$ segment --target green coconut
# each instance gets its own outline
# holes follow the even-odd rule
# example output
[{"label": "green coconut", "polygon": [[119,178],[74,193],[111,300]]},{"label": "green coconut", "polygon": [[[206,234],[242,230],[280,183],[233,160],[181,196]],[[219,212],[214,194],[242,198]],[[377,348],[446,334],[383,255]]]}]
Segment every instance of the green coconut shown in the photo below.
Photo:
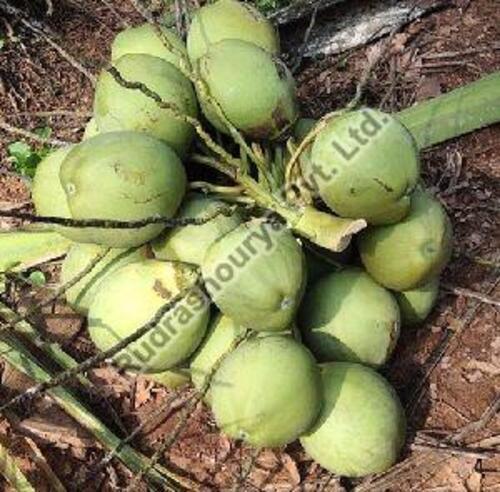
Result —
[{"label": "green coconut", "polygon": [[[85,277],[66,291],[66,300],[71,307],[81,314],[87,314],[91,303],[103,280],[119,268],[135,261],[139,261],[146,258],[146,247],[138,247],[129,249],[110,249],[107,253],[92,269]],[[61,282],[64,286],[86,269],[95,259],[99,255],[106,251],[104,247],[92,244],[77,244],[72,246],[62,265],[61,274]]]},{"label": "green coconut", "polygon": [[160,28],[167,43],[164,43],[154,26],[148,23],[137,26],[128,28],[118,34],[113,41],[111,48],[111,58],[113,63],[123,56],[131,54],[144,54],[154,56],[162,59],[180,68],[181,56],[188,56],[185,45],[181,38],[172,30],[162,27]]},{"label": "green coconut", "polygon": [[75,146],[67,146],[59,149],[51,153],[40,162],[37,166],[32,186],[32,198],[37,215],[42,216],[47,216],[69,218],[70,212],[65,192],[59,178],[60,167],[66,157]]},{"label": "green coconut", "polygon": [[[239,337],[245,333],[246,329],[236,324],[228,317],[220,313],[217,314],[209,325],[206,337],[191,359],[190,365],[192,382],[197,390],[202,390],[207,377],[213,369],[214,365],[231,351],[233,345]],[[300,334],[294,325],[286,332],[280,333],[280,335],[293,337],[295,340],[300,341]],[[262,331],[257,333],[257,337],[275,336],[274,332],[264,332]],[[210,402],[210,391],[208,391],[205,396],[206,401]],[[211,378],[211,384],[217,384],[216,378]]]},{"label": "green coconut", "polygon": [[314,184],[320,197],[332,211],[343,217],[364,219],[371,224],[388,224],[397,222],[404,218],[410,209],[410,196],[417,183],[419,175],[419,157],[416,145],[411,135],[399,121],[390,115],[371,109],[363,109],[334,117],[317,136],[312,146],[310,163],[306,171],[307,180]]},{"label": "green coconut", "polygon": [[215,375],[215,383],[211,388],[212,409],[218,426],[232,438],[241,439],[255,447],[275,447],[284,445],[293,441],[311,427],[317,416],[321,406],[321,380],[319,368],[309,351],[291,338],[277,335],[253,339],[242,344],[225,358]]},{"label": "green coconut", "polygon": [[[283,134],[295,121],[298,115],[298,110],[295,95],[295,84],[289,71],[282,62],[254,44],[234,39],[229,39],[212,45],[207,53],[199,61],[200,76],[206,83],[208,91],[217,103],[229,122],[251,139],[274,139]],[[204,98],[203,94],[199,94],[200,104],[207,119],[221,132],[228,133],[226,126],[217,113],[215,108]]]},{"label": "green coconut", "polygon": [[83,137],[82,135],[82,140],[86,140],[92,137],[98,135],[99,131],[96,120],[93,116],[87,123],[85,127]]},{"label": "green coconut", "polygon": [[[196,389],[200,391],[203,387],[208,376],[219,359],[231,351],[232,343],[245,332],[245,328],[238,325],[232,320],[226,316],[219,314],[214,319],[209,326],[206,337],[192,358],[190,366],[192,381]],[[216,378],[212,378],[210,382],[212,385],[217,384]],[[210,393],[206,392],[206,400],[210,402]]]},{"label": "green coconut", "polygon": [[398,224],[374,227],[362,232],[358,240],[358,246],[363,264],[370,275],[378,282],[387,288],[399,291],[410,290],[421,286],[440,274],[450,259],[452,248],[452,228],[451,223],[445,211],[437,199],[425,191],[417,190],[412,196],[410,212],[406,218]]},{"label": "green coconut", "polygon": [[171,390],[180,388],[190,383],[190,372],[188,368],[180,367],[158,373],[148,374],[147,378]]},{"label": "green coconut", "polygon": [[[241,216],[236,213],[230,216],[219,215],[203,225],[190,225],[169,229],[152,243],[154,255],[159,259],[173,260],[200,265],[209,246],[215,241],[236,227],[241,223]],[[222,208],[227,208],[226,203],[198,194],[191,194],[183,203],[176,217],[183,218],[204,218],[212,215]]]},{"label": "green coconut", "polygon": [[[122,131],[127,130],[146,133],[164,141],[182,157],[186,154],[194,134],[193,126],[175,117],[170,109],[159,107],[158,103],[138,90],[125,88],[118,83],[108,71],[104,70],[99,77],[96,87],[94,106],[94,113],[99,132]],[[161,97],[164,102],[173,105],[183,114],[197,118],[197,108],[196,95],[190,82],[174,65],[154,56],[142,54],[124,55],[113,64],[125,80],[142,83]]]},{"label": "green coconut", "polygon": [[323,406],[318,419],[313,428],[299,440],[309,456],[330,472],[346,477],[359,477],[374,473],[384,472],[396,462],[405,438],[406,423],[403,409],[395,391],[384,378],[370,368],[354,363],[334,362],[323,365],[322,370]]},{"label": "green coconut", "polygon": [[[114,132],[101,134],[76,145],[66,157],[60,168],[60,177],[67,199],[72,217],[76,219],[106,219],[128,221],[145,219],[153,216],[172,217],[181,203],[186,187],[186,177],[184,169],[175,152],[162,142],[147,135],[133,132]],[[61,229],[62,234],[77,241],[99,244],[120,248],[128,248],[143,244],[160,234],[164,227],[162,224],[151,224],[140,228],[124,229],[87,228],[76,230],[68,228]]]},{"label": "green coconut", "polygon": [[[197,275],[194,268],[185,264],[152,260],[145,260],[129,264],[117,270],[103,281],[91,304],[88,318],[90,338],[101,351],[106,351],[150,321],[161,308],[179,293],[195,285]],[[203,339],[209,318],[209,304],[198,289],[194,288],[186,296],[165,314],[153,329],[116,354],[113,359],[117,365],[126,369],[150,373],[157,373],[172,369],[188,359]]]},{"label": "green coconut", "polygon": [[192,62],[196,61],[208,51],[211,45],[226,39],[239,39],[256,45],[273,55],[277,55],[279,51],[279,36],[273,26],[260,12],[251,5],[233,0],[219,0],[204,6],[198,10],[192,20],[187,39],[187,51]]},{"label": "green coconut", "polygon": [[397,303],[391,293],[371,279],[369,275],[359,268],[350,267],[323,276],[308,289],[299,311],[298,324],[303,336],[304,342],[319,361],[337,361],[358,362],[376,367],[383,365],[392,353],[398,339],[400,327],[400,315]]},{"label": "green coconut", "polygon": [[[61,165],[65,158],[75,146],[74,145],[61,148],[51,153],[40,162],[37,166],[33,181],[31,194],[37,216],[68,218],[72,218],[65,192],[59,177]],[[44,224],[42,229],[49,229],[62,234],[73,241],[77,241],[85,240],[86,234],[85,230],[77,228],[71,228],[58,225]]]},{"label": "green coconut", "polygon": [[206,288],[219,309],[237,324],[259,331],[279,331],[287,329],[291,325],[302,296],[306,277],[305,260],[300,246],[288,229],[256,219],[239,226],[211,245],[202,264],[202,272]]},{"label": "green coconut", "polygon": [[436,277],[425,284],[421,287],[401,292],[396,292],[395,296],[399,306],[403,324],[409,326],[423,323],[430,313],[436,302],[439,292],[439,277]]}]

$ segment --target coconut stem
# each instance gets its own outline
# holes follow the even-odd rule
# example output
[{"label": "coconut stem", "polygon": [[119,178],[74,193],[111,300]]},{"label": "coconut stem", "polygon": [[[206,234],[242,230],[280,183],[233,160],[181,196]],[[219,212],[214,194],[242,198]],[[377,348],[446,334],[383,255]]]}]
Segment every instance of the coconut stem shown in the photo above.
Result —
[{"label": "coconut stem", "polygon": [[419,149],[423,149],[500,121],[500,71],[482,78],[477,81],[427,101],[419,103],[394,115],[406,126],[416,140]]}]

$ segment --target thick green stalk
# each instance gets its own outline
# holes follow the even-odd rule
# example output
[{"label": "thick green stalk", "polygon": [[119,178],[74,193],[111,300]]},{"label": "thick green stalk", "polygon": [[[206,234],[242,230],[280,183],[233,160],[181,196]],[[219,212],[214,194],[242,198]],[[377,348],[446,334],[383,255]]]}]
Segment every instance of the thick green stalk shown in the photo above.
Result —
[{"label": "thick green stalk", "polygon": [[35,490],[18,466],[15,459],[9,454],[7,449],[3,447],[0,441],[0,475],[2,475],[13,488],[16,492],[35,492]]},{"label": "thick green stalk", "polygon": [[[84,427],[108,450],[118,449],[122,440],[115,435],[97,418],[69,391],[61,387],[49,389],[48,393],[61,408]],[[38,383],[46,382],[52,379],[52,375],[44,369],[26,347],[8,333],[0,336],[0,355],[16,369],[33,379]],[[163,490],[177,490],[181,489],[194,490],[193,484],[188,480],[173,473],[157,464],[154,469],[149,470],[148,479],[164,488]],[[125,445],[116,452],[116,456],[135,474],[148,467],[149,459],[137,452],[131,446]]]},{"label": "thick green stalk", "polygon": [[496,72],[472,83],[435,98],[419,103],[394,115],[409,129],[415,139],[419,148],[423,149],[500,121],[500,72]]},{"label": "thick green stalk", "polygon": [[[41,340],[39,333],[33,327],[29,322],[22,320],[15,324],[16,332],[20,333],[27,337],[32,343],[42,350],[64,369],[68,369],[78,365],[77,361],[63,350],[57,343],[49,343],[51,342]],[[6,321],[11,322],[19,316],[4,304],[0,303],[0,317]],[[92,386],[91,382],[83,375],[79,373],[78,379],[81,384],[86,387]]]},{"label": "thick green stalk", "polygon": [[46,231],[26,231],[18,230],[16,231],[0,232],[0,272],[11,271],[20,271],[48,261],[64,255],[70,247],[71,242],[56,232]]}]

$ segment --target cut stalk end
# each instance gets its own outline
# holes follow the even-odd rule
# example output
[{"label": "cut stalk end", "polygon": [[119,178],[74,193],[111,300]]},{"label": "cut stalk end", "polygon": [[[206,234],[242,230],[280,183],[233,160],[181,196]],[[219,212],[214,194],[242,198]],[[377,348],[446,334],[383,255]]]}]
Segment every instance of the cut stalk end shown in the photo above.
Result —
[{"label": "cut stalk end", "polygon": [[312,207],[305,207],[302,212],[300,217],[296,224],[292,226],[295,231],[321,247],[337,252],[344,251],[348,246],[351,240],[352,236],[367,227],[367,222],[363,219],[349,219],[337,217],[327,213],[319,211]]}]

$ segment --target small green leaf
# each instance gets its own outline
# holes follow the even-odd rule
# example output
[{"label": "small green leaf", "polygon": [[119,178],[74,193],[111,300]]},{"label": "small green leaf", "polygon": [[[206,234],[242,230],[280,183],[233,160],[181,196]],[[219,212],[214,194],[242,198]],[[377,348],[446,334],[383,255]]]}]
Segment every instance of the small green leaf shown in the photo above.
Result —
[{"label": "small green leaf", "polygon": [[35,129],[34,132],[36,134],[42,138],[47,139],[51,137],[52,131],[51,127],[47,126],[43,127],[40,127]]},{"label": "small green leaf", "polygon": [[[15,171],[23,176],[34,177],[36,168],[40,161],[48,155],[53,150],[47,145],[43,145],[40,149],[35,149],[27,143],[23,141],[17,141],[10,144],[7,148],[9,157]],[[47,139],[51,136],[52,130],[50,127],[46,126],[35,129],[33,132],[42,138]]]},{"label": "small green leaf", "polygon": [[0,37],[0,50],[5,46],[6,42],[5,38],[1,36]]},{"label": "small green leaf", "polygon": [[21,165],[25,164],[29,159],[33,151],[31,147],[25,142],[21,141],[16,141],[8,146],[8,152],[9,156],[13,157]]}]

